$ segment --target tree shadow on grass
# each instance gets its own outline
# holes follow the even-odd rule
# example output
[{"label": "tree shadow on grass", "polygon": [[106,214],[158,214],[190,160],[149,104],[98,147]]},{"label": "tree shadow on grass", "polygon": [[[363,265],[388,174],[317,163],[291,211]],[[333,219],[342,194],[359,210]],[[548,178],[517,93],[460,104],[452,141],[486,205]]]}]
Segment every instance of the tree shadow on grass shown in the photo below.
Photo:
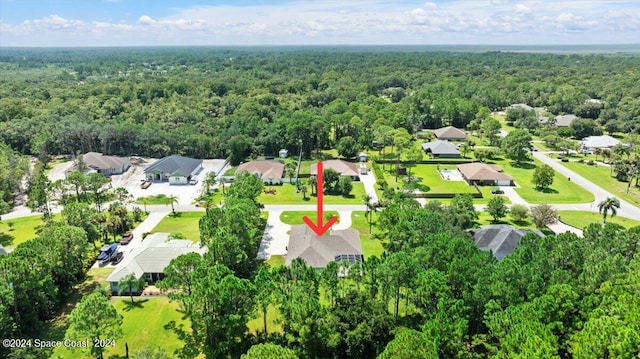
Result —
[{"label": "tree shadow on grass", "polygon": [[557,194],[560,192],[552,188],[543,188],[541,189],[539,188],[534,189],[538,192],[539,192],[547,194]]},{"label": "tree shadow on grass", "polygon": [[530,223],[529,221],[523,220],[517,220],[519,221],[513,220],[513,224],[514,224],[521,227],[525,227],[529,225]]},{"label": "tree shadow on grass", "polygon": [[132,303],[130,299],[130,298],[125,299],[127,300],[123,299],[124,304],[123,311],[130,311],[137,308],[140,309],[144,308],[144,303],[145,303],[150,299],[137,300],[136,301],[134,297],[134,302]]},{"label": "tree shadow on grass", "polygon": [[15,237],[7,233],[0,233],[0,245],[4,246],[8,246],[12,244],[13,244],[14,238]]},{"label": "tree shadow on grass", "polygon": [[510,165],[515,168],[528,169],[534,169],[537,167],[534,163],[528,162],[524,162],[520,163],[510,162]]},{"label": "tree shadow on grass", "polygon": [[179,218],[183,216],[182,212],[177,212],[169,214],[169,216],[175,218]]}]

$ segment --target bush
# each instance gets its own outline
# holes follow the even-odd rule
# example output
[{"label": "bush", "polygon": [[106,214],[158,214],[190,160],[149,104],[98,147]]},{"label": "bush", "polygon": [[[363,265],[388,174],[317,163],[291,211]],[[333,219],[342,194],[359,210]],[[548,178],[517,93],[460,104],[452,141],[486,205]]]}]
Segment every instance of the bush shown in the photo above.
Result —
[{"label": "bush", "polygon": [[587,163],[587,165],[593,166],[595,164],[593,160],[589,160]]},{"label": "bush", "polygon": [[565,162],[569,162],[569,159],[564,157],[560,159],[562,160],[560,161]]},{"label": "bush", "polygon": [[584,163],[584,159],[580,159],[576,162],[580,163]]},{"label": "bush", "polygon": [[528,208],[524,205],[520,204],[515,204],[511,206],[510,210],[510,214],[514,221],[521,222],[526,220],[528,216],[529,212]]}]

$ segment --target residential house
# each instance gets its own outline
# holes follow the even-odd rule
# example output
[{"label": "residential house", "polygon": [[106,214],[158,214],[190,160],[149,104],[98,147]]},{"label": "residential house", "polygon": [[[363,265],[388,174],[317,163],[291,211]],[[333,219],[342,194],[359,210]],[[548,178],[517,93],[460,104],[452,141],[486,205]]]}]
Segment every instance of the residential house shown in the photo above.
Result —
[{"label": "residential house", "polygon": [[444,140],[438,140],[422,144],[422,148],[425,153],[430,154],[435,158],[457,158],[461,157],[461,153],[456,146],[449,142]]},{"label": "residential house", "polygon": [[457,166],[458,171],[462,174],[463,178],[470,184],[487,185],[491,185],[510,186],[514,185],[514,181],[513,177],[503,171],[498,165],[486,164],[479,162],[473,162],[475,163],[462,164]]},{"label": "residential house", "polygon": [[534,109],[534,108],[526,104],[520,103],[515,104],[509,105],[507,109],[522,109],[526,111],[533,111]]},{"label": "residential house", "polygon": [[[357,168],[355,164],[353,163],[342,160],[327,160],[322,162],[324,170],[331,169],[335,170],[337,172],[342,176],[348,176],[352,178],[352,180],[357,181],[359,180],[359,173]],[[317,163],[311,164],[310,175],[317,175]]]},{"label": "residential house", "polygon": [[[130,162],[129,158],[116,156],[103,155],[102,153],[94,152],[88,152],[82,156],[82,163],[84,167],[81,171],[86,174],[96,172],[106,176],[117,175],[126,172],[130,167]],[[77,163],[64,173],[67,175],[72,172],[79,170]]]},{"label": "residential house", "polygon": [[268,161],[264,160],[262,161],[253,161],[241,164],[236,170],[235,174],[245,171],[254,175],[263,181],[263,183],[270,185],[281,184],[284,176],[284,164],[277,161]]},{"label": "residential house", "polygon": [[288,156],[288,150],[286,149],[280,149],[279,153],[279,157],[282,158],[287,158]]},{"label": "residential house", "polygon": [[306,225],[295,225],[291,227],[290,235],[285,262],[286,265],[290,265],[293,260],[297,258],[301,258],[305,260],[309,266],[318,269],[324,268],[329,262],[334,261],[338,262],[347,261],[353,264],[356,260],[363,263],[364,259],[358,231],[351,228],[343,230],[332,230],[327,234],[323,236],[319,236]]},{"label": "residential house", "polygon": [[177,155],[172,155],[156,161],[145,169],[144,172],[147,179],[156,182],[162,182],[167,181],[171,184],[188,184],[190,180],[196,176],[202,169],[203,160],[185,157]]},{"label": "residential house", "polygon": [[[204,254],[207,249],[200,247],[189,240],[179,239],[171,239],[169,233],[154,233],[148,235],[142,242],[141,246],[133,249],[129,252],[125,253],[123,261],[118,264],[112,273],[106,280],[109,284],[112,292],[117,293],[119,290],[119,281],[129,275],[133,274],[136,279],[144,278],[148,283],[153,283],[164,278],[164,270],[169,264],[171,260],[183,254],[194,253]],[[141,291],[134,291],[135,294]]]},{"label": "residential house", "polygon": [[559,115],[555,117],[555,123],[556,127],[569,127],[572,123],[572,122],[578,118],[577,116],[572,114],[567,114],[569,115]]},{"label": "residential house", "polygon": [[487,251],[491,251],[494,257],[499,260],[512,253],[517,246],[521,238],[530,233],[534,233],[539,236],[544,237],[543,233],[536,229],[519,229],[509,225],[500,224],[496,225],[489,225],[476,229],[470,231],[473,237],[473,240],[480,250]]},{"label": "residential house", "polygon": [[612,148],[621,142],[620,141],[608,135],[603,135],[601,136],[590,136],[583,139],[581,143],[581,147],[582,151],[590,152],[595,150],[597,148]]},{"label": "residential house", "polygon": [[440,128],[433,131],[435,137],[440,140],[459,141],[465,141],[467,137],[464,131],[460,129],[450,126],[445,126],[447,127]]}]

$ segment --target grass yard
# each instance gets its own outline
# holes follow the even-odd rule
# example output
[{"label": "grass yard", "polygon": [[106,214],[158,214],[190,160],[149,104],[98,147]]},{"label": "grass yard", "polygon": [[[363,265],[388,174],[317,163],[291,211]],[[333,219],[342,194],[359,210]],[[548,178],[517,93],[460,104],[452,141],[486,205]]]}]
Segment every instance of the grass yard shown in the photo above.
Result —
[{"label": "grass yard", "polygon": [[[278,186],[266,186],[265,189],[275,189],[277,194],[265,194],[264,192],[259,196],[258,201],[263,204],[315,204],[315,196],[311,196],[311,191],[310,187],[306,195],[306,199],[303,199],[302,193],[296,193],[296,186],[292,184],[285,184]],[[365,194],[364,185],[360,182],[353,182],[353,189],[350,196],[346,197],[339,195],[324,195],[324,204],[362,204],[362,198]]]},{"label": "grass yard", "polygon": [[161,222],[151,231],[154,232],[167,232],[173,234],[181,234],[187,239],[194,241],[199,241],[200,235],[198,223],[200,218],[204,216],[205,212],[176,212],[176,217],[170,214],[163,218]]},{"label": "grass yard", "polygon": [[[178,324],[183,324],[188,327],[188,322],[178,309],[178,304],[170,302],[167,297],[143,298],[145,299],[133,297],[135,301],[132,305],[129,298],[113,297],[110,301],[124,318],[122,326],[123,336],[116,339],[116,345],[107,349],[104,355],[105,359],[114,356],[125,357],[125,343],[128,344],[130,355],[148,346],[161,347],[170,353],[184,345],[178,337],[169,327],[165,328],[169,322],[174,321]],[[86,352],[69,350],[63,347],[55,348],[53,357],[72,358],[91,358]]]},{"label": "grass yard", "polygon": [[560,204],[567,203],[585,203],[592,202],[594,198],[593,194],[587,191],[573,182],[571,182],[565,177],[556,173],[552,186],[544,192],[536,190],[531,182],[535,167],[543,164],[536,160],[516,166],[512,161],[502,159],[489,162],[498,164],[504,171],[514,177],[515,181],[521,188],[516,188],[516,192],[526,201],[533,204],[546,203]]},{"label": "grass yard", "polygon": [[269,265],[269,267],[273,268],[277,267],[282,266],[285,264],[286,257],[283,255],[271,255],[269,259],[264,262]]},{"label": "grass yard", "polygon": [[[308,217],[315,222],[316,221],[317,211],[285,211],[280,215],[280,219],[283,223],[291,225],[296,225],[305,224],[302,218],[304,216]],[[325,217],[324,223],[327,223],[326,216],[335,216],[339,218],[336,224],[340,222],[340,218],[337,211],[324,211]]]},{"label": "grass yard", "polygon": [[[37,231],[43,226],[44,222],[41,214],[30,216],[11,219],[5,219],[0,222],[0,244],[8,248],[14,248],[18,245],[37,236]],[[60,214],[54,214],[52,219],[56,220],[60,219]],[[13,228],[8,224],[13,222]]]},{"label": "grass yard", "polygon": [[518,228],[532,228],[532,229],[536,228],[534,224],[528,219],[524,221],[520,222],[515,222],[509,214],[497,222],[493,223],[493,218],[490,214],[485,211],[479,211],[479,216],[478,220],[474,221],[474,224],[478,227],[486,225],[495,224],[506,224],[511,225]]},{"label": "grass yard", "polygon": [[383,242],[374,238],[373,234],[379,233],[377,222],[377,212],[373,212],[372,223],[372,234],[369,233],[369,225],[367,220],[365,211],[354,211],[352,214],[352,224],[351,228],[358,230],[360,234],[360,240],[365,260],[371,256],[381,256],[384,251],[383,246]]},{"label": "grass yard", "polygon": [[564,166],[604,189],[610,192],[614,195],[631,203],[637,206],[640,206],[640,188],[633,186],[630,187],[629,193],[626,192],[628,183],[626,182],[621,182],[610,176],[611,167],[602,165],[595,166],[584,163],[572,162],[559,162]]},{"label": "grass yard", "polygon": [[[276,307],[272,305],[270,305],[267,310],[267,332],[270,333],[279,332],[277,333],[282,333],[282,325],[276,322],[280,317],[280,313]],[[253,314],[257,317],[251,319],[247,322],[247,326],[250,333],[256,334],[263,331],[264,326],[262,312]]]},{"label": "grass yard", "polygon": [[[558,211],[561,217],[562,222],[571,226],[582,229],[592,223],[602,223],[603,216],[599,213],[583,211]],[[609,214],[607,217],[607,223],[615,223],[627,228],[638,226],[640,226],[640,221],[634,220],[628,218],[615,216],[613,217]]]},{"label": "grass yard", "polygon": [[158,195],[143,197],[138,197],[135,202],[136,204],[145,205],[165,205],[170,204],[170,201],[168,197],[164,194],[158,194]]},{"label": "grass yard", "polygon": [[[412,183],[415,188],[426,193],[475,193],[475,189],[464,181],[450,181],[442,178],[437,169],[438,165],[417,164],[419,165],[408,165],[408,171],[410,167],[412,176],[418,177],[421,181]],[[405,183],[403,179],[406,176],[398,176],[398,180],[396,183],[395,166],[391,166],[391,171],[388,171],[388,165],[384,172],[386,181],[391,188],[403,187]],[[440,169],[454,169],[456,165],[440,165]]]}]

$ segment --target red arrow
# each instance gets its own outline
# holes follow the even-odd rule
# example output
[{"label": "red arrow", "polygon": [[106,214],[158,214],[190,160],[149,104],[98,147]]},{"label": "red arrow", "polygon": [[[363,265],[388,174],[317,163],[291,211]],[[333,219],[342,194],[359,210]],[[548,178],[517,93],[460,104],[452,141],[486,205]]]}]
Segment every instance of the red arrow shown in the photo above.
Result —
[{"label": "red arrow", "polygon": [[303,217],[303,221],[319,236],[322,236],[337,220],[337,216],[332,216],[327,223],[323,225],[323,166],[322,162],[317,162],[317,167],[317,224],[312,222],[313,221],[306,216]]}]

